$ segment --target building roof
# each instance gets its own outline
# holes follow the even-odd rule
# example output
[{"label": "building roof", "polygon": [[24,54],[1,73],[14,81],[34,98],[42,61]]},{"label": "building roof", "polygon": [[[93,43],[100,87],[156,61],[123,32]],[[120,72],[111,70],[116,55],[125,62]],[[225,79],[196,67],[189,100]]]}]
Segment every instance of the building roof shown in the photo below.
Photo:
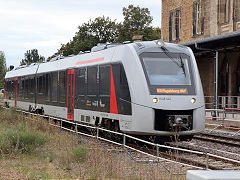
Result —
[{"label": "building roof", "polygon": [[218,50],[231,48],[240,46],[240,31],[236,31],[229,33],[212,37],[208,37],[203,39],[195,40],[189,42],[185,42],[181,44],[190,47],[194,52],[198,52],[199,50],[196,49],[195,44],[196,42],[198,47],[206,49]]}]

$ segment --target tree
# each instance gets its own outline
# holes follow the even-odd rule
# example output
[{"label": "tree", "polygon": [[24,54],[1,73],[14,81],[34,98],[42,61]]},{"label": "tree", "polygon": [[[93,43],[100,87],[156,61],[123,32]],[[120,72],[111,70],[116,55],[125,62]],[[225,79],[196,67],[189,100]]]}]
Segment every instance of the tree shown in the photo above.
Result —
[{"label": "tree", "polygon": [[118,24],[114,21],[116,20],[112,21],[109,17],[105,18],[103,15],[103,17],[99,17],[92,20],[90,19],[87,23],[83,23],[82,25],[78,27],[78,31],[70,42],[63,44],[56,54],[52,57],[59,55],[67,56],[73,54],[77,54],[81,51],[87,51],[91,49],[91,48],[99,43],[115,42],[117,38],[118,28]]},{"label": "tree", "polygon": [[0,88],[3,88],[4,86],[4,79],[6,72],[7,68],[6,67],[6,59],[5,55],[3,51],[0,51]]},{"label": "tree", "polygon": [[121,26],[120,24],[119,31],[118,42],[122,42],[132,40],[133,35],[143,35],[143,40],[149,40],[160,39],[161,33],[161,32],[160,28],[153,28],[153,27],[149,25],[151,24],[153,19],[148,8],[140,8],[139,6],[135,7],[133,5],[129,5],[128,8],[123,7],[123,12],[124,20],[122,24]]},{"label": "tree", "polygon": [[91,48],[99,43],[116,43],[114,42],[120,43],[125,41],[132,40],[133,35],[142,35],[144,40],[151,40],[160,39],[161,35],[161,29],[158,27],[154,28],[150,25],[153,19],[150,15],[150,11],[146,8],[140,8],[139,6],[135,7],[133,5],[129,5],[128,8],[123,8],[123,13],[124,19],[123,23],[116,23],[116,20],[112,21],[109,17],[105,18],[104,16],[96,18],[93,20],[90,19],[87,23],[83,23],[82,25],[78,27],[78,30],[72,40],[65,44],[62,44],[61,47],[55,54],[48,58],[48,61],[53,58],[60,55],[67,56],[73,54],[77,54],[81,51],[86,51],[91,50]]},{"label": "tree", "polygon": [[21,65],[29,64],[37,62],[43,62],[45,60],[44,56],[42,56],[38,54],[38,50],[37,49],[33,49],[31,50],[27,50],[25,54],[24,55],[25,58],[21,60],[23,61],[20,62]]}]

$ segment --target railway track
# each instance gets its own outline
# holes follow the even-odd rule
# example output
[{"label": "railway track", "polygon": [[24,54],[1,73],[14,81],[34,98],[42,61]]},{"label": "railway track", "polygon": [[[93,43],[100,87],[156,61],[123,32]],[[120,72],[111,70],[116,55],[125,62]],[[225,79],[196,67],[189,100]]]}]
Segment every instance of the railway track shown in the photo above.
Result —
[{"label": "railway track", "polygon": [[[240,159],[238,160],[206,152],[207,151],[200,151],[189,147],[185,147],[178,143],[172,143],[168,145],[162,145],[156,144],[143,140],[121,133],[117,132],[113,132],[105,129],[100,128],[77,123],[72,121],[69,121],[52,117],[39,115],[48,119],[50,125],[57,127],[62,129],[79,135],[83,135],[88,137],[95,138],[102,142],[109,143],[113,145],[111,148],[106,148],[112,151],[120,152],[127,152],[128,156],[133,160],[137,162],[154,162],[161,163],[161,165],[167,169],[168,164],[175,164],[181,168],[184,166],[187,169],[240,169]],[[123,142],[121,143],[111,140],[105,137],[99,136],[104,132],[111,133],[122,137]],[[128,143],[127,139],[131,139],[136,142],[136,141],[140,142],[141,146],[137,144]],[[89,133],[78,131],[83,128],[87,129],[85,128],[92,129],[87,132]],[[27,114],[31,116],[36,116],[36,114],[20,111]],[[64,124],[70,124],[70,126],[64,127]],[[120,148],[126,149],[124,151]],[[154,148],[148,148],[152,146]]]},{"label": "railway track", "polygon": [[239,139],[235,137],[227,136],[223,136],[207,133],[200,133],[202,134],[194,135],[194,139],[198,139],[204,141],[208,141],[217,143],[221,143],[236,147],[239,147],[240,149],[240,139]]},{"label": "railway track", "polygon": [[[174,157],[180,161],[194,165],[207,169],[218,170],[240,170],[240,159],[239,154],[233,153],[226,151],[217,150],[217,149],[210,151],[210,149],[205,147],[200,147],[197,145],[192,145],[192,143],[186,142],[180,142],[182,143],[178,143],[177,147],[181,149],[173,152]],[[173,146],[173,144],[176,146],[176,142],[171,145]],[[184,148],[184,151],[180,150]],[[185,150],[189,150],[190,151],[185,151]]]},{"label": "railway track", "polygon": [[[199,149],[193,146],[189,146],[188,143],[184,144],[185,142],[176,143],[170,142],[172,143],[165,143],[169,145],[161,145],[161,152],[159,152],[158,156],[162,157],[176,161],[180,163],[187,164],[203,169],[210,169],[214,170],[227,169],[236,169],[240,170],[240,158],[239,160],[219,155],[214,153],[210,153],[206,151],[199,150]],[[152,154],[156,154],[157,150],[151,149],[147,149],[147,147],[144,151]],[[141,161],[137,156],[136,159],[138,158],[138,161]],[[142,147],[139,148],[143,149]],[[234,154],[237,155],[239,154]],[[146,161],[148,160],[143,160]]]},{"label": "railway track", "polygon": [[193,154],[189,154],[183,153],[179,154],[180,158],[184,160],[184,161],[188,161],[193,163],[196,162],[198,166],[205,166],[210,169],[240,169],[240,153],[239,155],[240,149],[240,144],[239,137],[223,134],[225,135],[220,135],[219,133],[215,134],[212,134],[208,132],[205,132],[194,136],[192,141],[188,142],[170,143],[169,144],[176,147],[187,149],[203,153],[201,156],[198,152],[198,156],[194,156]]}]

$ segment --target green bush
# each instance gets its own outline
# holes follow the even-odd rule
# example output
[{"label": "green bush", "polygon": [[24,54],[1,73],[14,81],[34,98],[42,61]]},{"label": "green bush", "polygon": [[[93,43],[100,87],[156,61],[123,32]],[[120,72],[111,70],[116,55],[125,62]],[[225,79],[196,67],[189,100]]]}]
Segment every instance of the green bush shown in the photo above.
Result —
[{"label": "green bush", "polygon": [[0,135],[0,147],[2,151],[2,152],[7,153],[16,152],[29,153],[33,152],[36,148],[45,144],[45,141],[46,143],[48,139],[46,135],[42,133],[37,132],[29,129],[30,128],[22,128],[24,129],[20,129],[14,130],[15,129],[8,130],[4,132]]},{"label": "green bush", "polygon": [[88,149],[87,148],[85,145],[80,145],[76,147],[73,151],[74,157],[76,161],[80,162],[84,162],[86,158]]},{"label": "green bush", "polygon": [[20,115],[15,112],[17,111],[13,108],[11,108],[8,110],[1,108],[0,111],[1,116],[0,117],[0,122],[7,121],[11,123],[12,122],[16,122],[16,119],[17,121],[20,117]]}]

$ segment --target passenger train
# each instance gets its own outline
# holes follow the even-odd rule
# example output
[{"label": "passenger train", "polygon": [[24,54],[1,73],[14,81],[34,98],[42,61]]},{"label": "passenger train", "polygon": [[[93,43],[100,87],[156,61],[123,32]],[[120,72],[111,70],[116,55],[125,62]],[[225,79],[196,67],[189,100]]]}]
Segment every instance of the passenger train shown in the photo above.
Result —
[{"label": "passenger train", "polygon": [[205,112],[205,106],[202,86],[195,58],[190,48],[180,45],[165,43],[159,39],[154,41],[147,41],[124,44],[101,44],[92,48],[91,52],[66,57],[56,58],[48,62],[28,65],[24,67],[19,67],[7,72],[5,79],[5,104],[12,107],[75,121],[103,127],[109,129],[123,132],[134,135],[162,137],[167,137],[171,136],[178,130],[180,137],[187,137],[204,130]]}]

